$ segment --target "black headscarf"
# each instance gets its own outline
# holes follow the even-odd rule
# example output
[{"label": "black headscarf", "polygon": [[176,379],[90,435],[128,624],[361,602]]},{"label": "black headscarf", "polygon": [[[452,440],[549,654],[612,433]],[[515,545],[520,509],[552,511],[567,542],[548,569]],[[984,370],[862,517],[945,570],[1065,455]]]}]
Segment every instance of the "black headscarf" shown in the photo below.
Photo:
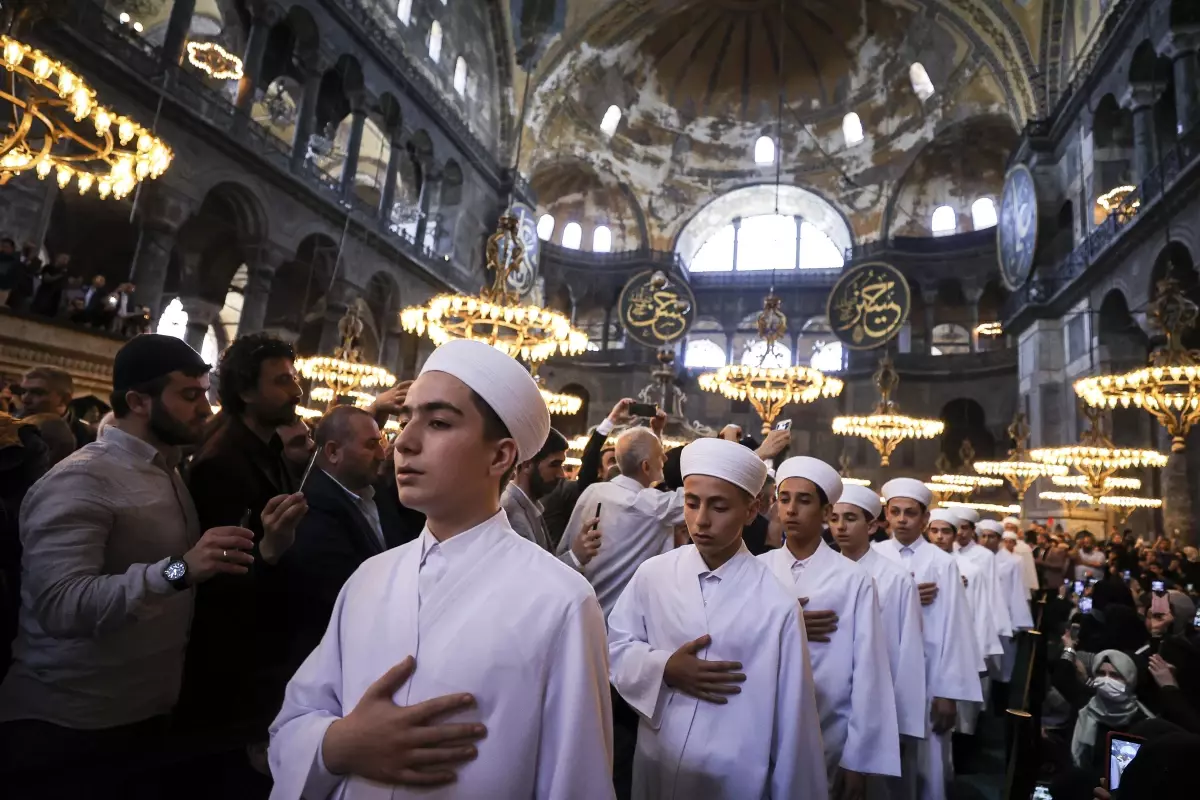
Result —
[{"label": "black headscarf", "polygon": [[1117,800],[1179,800],[1195,796],[1196,765],[1200,760],[1200,736],[1182,732],[1172,732],[1144,743],[1122,774],[1120,787],[1114,796]]}]

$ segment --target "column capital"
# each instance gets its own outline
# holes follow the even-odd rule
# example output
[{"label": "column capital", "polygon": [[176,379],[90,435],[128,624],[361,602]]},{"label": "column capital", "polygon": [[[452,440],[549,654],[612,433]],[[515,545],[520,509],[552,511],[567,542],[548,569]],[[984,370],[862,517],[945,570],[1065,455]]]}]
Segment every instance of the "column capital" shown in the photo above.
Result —
[{"label": "column capital", "polygon": [[1190,55],[1200,51],[1200,25],[1178,25],[1167,30],[1159,41],[1157,47],[1158,52],[1163,56],[1173,60]]},{"label": "column capital", "polygon": [[144,193],[139,204],[138,218],[146,228],[166,232],[174,236],[196,209],[197,204],[189,197],[155,182],[155,183],[143,189],[149,191]]},{"label": "column capital", "polygon": [[179,297],[182,308],[188,315],[188,325],[211,325],[216,320],[221,308],[221,304],[201,297],[187,295]]},{"label": "column capital", "polygon": [[1134,111],[1152,107],[1160,98],[1164,90],[1164,86],[1150,83],[1131,83],[1122,97],[1120,103],[1121,107]]}]

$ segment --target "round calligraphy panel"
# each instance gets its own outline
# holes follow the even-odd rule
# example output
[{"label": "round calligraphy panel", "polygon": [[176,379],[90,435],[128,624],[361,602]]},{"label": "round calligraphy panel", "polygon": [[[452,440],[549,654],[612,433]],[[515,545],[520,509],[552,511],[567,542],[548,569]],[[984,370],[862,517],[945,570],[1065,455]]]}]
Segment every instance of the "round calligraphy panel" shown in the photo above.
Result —
[{"label": "round calligraphy panel", "polygon": [[694,319],[696,303],[693,293],[686,282],[675,276],[669,276],[658,270],[648,270],[637,275],[628,281],[622,291],[618,305],[620,321],[629,337],[640,344],[650,347],[660,347],[678,340],[688,332]]},{"label": "round calligraphy panel", "polygon": [[1038,234],[1038,205],[1034,180],[1031,172],[1026,165],[1017,165],[1007,175],[1002,195],[997,230],[997,249],[1001,278],[1011,292],[1021,288],[1028,279],[1033,266]]},{"label": "round calligraphy panel", "polygon": [[537,235],[535,213],[533,209],[521,202],[513,202],[511,212],[518,220],[518,234],[524,247],[524,257],[521,263],[513,266],[507,281],[510,289],[521,296],[525,296],[533,289],[537,276],[537,269],[540,252],[540,239]]},{"label": "round calligraphy panel", "polygon": [[908,317],[911,307],[910,288],[904,276],[895,267],[883,262],[868,262],[854,267],[844,273],[832,290],[827,301],[827,316],[832,332],[849,349],[864,350],[879,347],[898,334]]}]

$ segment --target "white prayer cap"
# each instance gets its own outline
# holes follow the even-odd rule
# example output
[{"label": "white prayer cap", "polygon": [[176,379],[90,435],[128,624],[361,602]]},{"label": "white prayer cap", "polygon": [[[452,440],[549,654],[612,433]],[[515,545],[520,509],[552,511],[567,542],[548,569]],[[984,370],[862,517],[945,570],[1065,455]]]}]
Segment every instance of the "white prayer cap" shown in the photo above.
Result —
[{"label": "white prayer cap", "polygon": [[777,483],[781,489],[785,481],[792,478],[801,478],[809,480],[823,491],[828,503],[838,503],[843,493],[843,485],[840,475],[827,463],[815,458],[804,456],[788,458],[777,469]]},{"label": "white prayer cap", "polygon": [[886,502],[894,498],[906,498],[914,500],[927,508],[931,505],[933,498],[932,492],[920,481],[909,478],[895,478],[884,484],[881,488],[881,493]]},{"label": "white prayer cap", "polygon": [[984,530],[999,534],[1003,532],[1003,527],[1000,522],[990,519],[982,519],[976,525],[977,530]]},{"label": "white prayer cap", "polygon": [[530,460],[539,452],[549,434],[550,420],[548,409],[536,383],[527,370],[511,357],[484,342],[463,339],[446,342],[437,348],[426,361],[420,374],[433,371],[444,372],[460,380],[478,395],[496,414],[507,428],[518,447],[518,463]]},{"label": "white prayer cap", "polygon": [[930,511],[930,523],[937,522],[944,522],[949,524],[957,530],[961,522],[961,518],[952,510],[944,508],[937,508]]},{"label": "white prayer cap", "polygon": [[1020,521],[1017,517],[1009,516],[1003,519],[1002,524],[1006,526],[1008,525],[1012,525],[1019,528],[1020,526]]},{"label": "white prayer cap", "polygon": [[774,469],[768,468],[767,473],[767,478],[773,481],[776,479],[776,473]]},{"label": "white prayer cap", "polygon": [[686,478],[690,475],[701,475],[719,478],[735,485],[752,495],[756,495],[762,490],[767,474],[766,464],[750,449],[736,442],[712,438],[700,438],[685,446],[680,457],[681,477]]},{"label": "white prayer cap", "polygon": [[873,490],[867,487],[853,484],[845,484],[843,488],[839,503],[854,505],[864,510],[871,519],[877,518],[882,510],[882,505],[879,495]]},{"label": "white prayer cap", "polygon": [[980,514],[974,509],[958,506],[952,506],[952,510],[960,519],[963,522],[969,523],[973,526],[980,521]]},{"label": "white prayer cap", "polygon": [[1001,535],[1001,539],[1018,541],[1018,537],[1016,533],[1012,531],[1005,530]]}]

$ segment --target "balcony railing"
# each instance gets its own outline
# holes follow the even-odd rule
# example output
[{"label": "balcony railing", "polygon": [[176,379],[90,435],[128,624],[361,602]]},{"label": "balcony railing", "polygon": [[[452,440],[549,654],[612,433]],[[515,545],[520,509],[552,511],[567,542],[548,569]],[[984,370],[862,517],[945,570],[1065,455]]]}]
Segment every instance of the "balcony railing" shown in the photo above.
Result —
[{"label": "balcony railing", "polygon": [[[237,109],[231,96],[213,87],[196,71],[188,67],[168,65],[164,68],[161,50],[113,17],[94,0],[84,0],[71,5],[60,23],[76,41],[106,55],[118,67],[139,77],[164,100],[233,140],[280,172],[298,180],[344,213],[347,205],[342,199],[341,181],[308,159],[296,171],[291,166],[292,147],[265,127]],[[377,208],[354,197],[348,205],[356,220],[404,253],[438,281],[452,283],[446,273],[446,256],[429,249],[402,230],[393,230]]]},{"label": "balcony railing", "polygon": [[1189,130],[1171,146],[1162,159],[1108,217],[1088,234],[1063,260],[1053,266],[1035,269],[1033,277],[1019,290],[1010,295],[1005,307],[1003,317],[1007,324],[1030,306],[1042,306],[1052,303],[1102,259],[1114,243],[1154,205],[1200,157],[1200,120],[1193,120]]},{"label": "balcony railing", "polygon": [[610,252],[593,252],[567,248],[548,242],[541,242],[541,263],[553,262],[565,269],[591,271],[602,269],[627,270],[633,268],[658,268],[670,271],[682,267],[682,262],[678,255],[671,251],[662,251],[643,248]]}]

